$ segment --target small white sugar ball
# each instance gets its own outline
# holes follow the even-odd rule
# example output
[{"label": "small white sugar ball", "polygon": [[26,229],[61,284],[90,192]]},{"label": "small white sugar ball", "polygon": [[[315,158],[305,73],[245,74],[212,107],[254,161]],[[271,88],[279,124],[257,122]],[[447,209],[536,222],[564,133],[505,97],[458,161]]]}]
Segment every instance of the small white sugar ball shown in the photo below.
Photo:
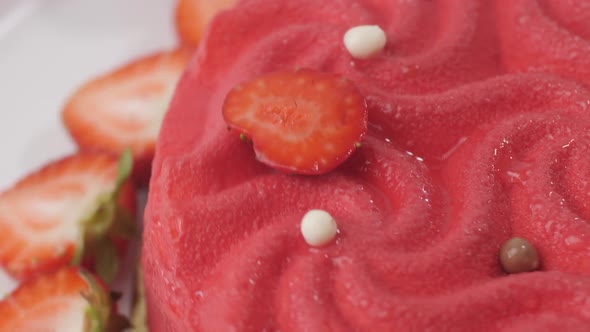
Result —
[{"label": "small white sugar ball", "polygon": [[306,242],[311,246],[322,246],[332,241],[336,236],[338,232],[337,224],[332,216],[326,211],[318,209],[314,209],[307,212],[303,217],[301,223],[301,232]]},{"label": "small white sugar ball", "polygon": [[381,53],[386,44],[386,34],[378,25],[362,25],[351,28],[345,33],[343,38],[344,44],[349,53],[355,58],[360,59],[367,59]]}]

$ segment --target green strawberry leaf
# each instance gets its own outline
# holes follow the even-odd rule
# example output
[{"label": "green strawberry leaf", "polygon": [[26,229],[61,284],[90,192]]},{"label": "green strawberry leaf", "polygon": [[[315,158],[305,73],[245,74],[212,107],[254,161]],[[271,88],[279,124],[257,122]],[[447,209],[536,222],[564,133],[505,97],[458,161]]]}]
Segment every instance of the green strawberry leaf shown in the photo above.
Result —
[{"label": "green strawberry leaf", "polygon": [[117,177],[115,184],[115,196],[118,196],[118,193],[121,187],[131,174],[133,167],[133,157],[132,153],[130,149],[126,149],[119,158]]},{"label": "green strawberry leaf", "polygon": [[115,220],[112,226],[112,233],[121,237],[129,239],[137,236],[138,231],[135,219],[132,214],[122,207],[118,207],[116,211],[116,215]]},{"label": "green strawberry leaf", "polygon": [[113,243],[110,239],[105,239],[97,248],[96,252],[95,263],[95,270],[99,277],[107,283],[111,283],[117,275],[119,268],[119,260],[116,249]]}]

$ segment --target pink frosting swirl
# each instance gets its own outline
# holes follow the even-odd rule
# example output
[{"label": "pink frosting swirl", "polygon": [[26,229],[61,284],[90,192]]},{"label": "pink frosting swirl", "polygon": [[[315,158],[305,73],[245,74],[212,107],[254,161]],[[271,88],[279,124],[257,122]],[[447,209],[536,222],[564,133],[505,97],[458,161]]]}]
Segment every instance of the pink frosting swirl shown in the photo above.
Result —
[{"label": "pink frosting swirl", "polygon": [[[315,0],[288,1],[248,0],[216,18],[180,84],[163,127],[154,164],[144,236],[143,260],[150,324],[153,331],[555,331],[588,331],[590,320],[590,6],[586,1],[475,0],[338,0],[319,6]],[[370,129],[362,147],[340,169],[323,176],[310,177],[283,175],[255,161],[252,150],[228,134],[220,113],[224,97],[233,85],[263,73],[299,66],[339,73],[354,81],[368,99]],[[537,248],[543,261],[540,272],[504,275],[498,260],[499,247],[512,236],[527,237]],[[389,41],[382,55],[370,60],[353,60],[341,44],[345,30],[359,24],[377,24],[385,30]],[[325,248],[309,248],[298,231],[301,218],[311,208],[327,209],[336,219],[341,232],[336,242]]]}]

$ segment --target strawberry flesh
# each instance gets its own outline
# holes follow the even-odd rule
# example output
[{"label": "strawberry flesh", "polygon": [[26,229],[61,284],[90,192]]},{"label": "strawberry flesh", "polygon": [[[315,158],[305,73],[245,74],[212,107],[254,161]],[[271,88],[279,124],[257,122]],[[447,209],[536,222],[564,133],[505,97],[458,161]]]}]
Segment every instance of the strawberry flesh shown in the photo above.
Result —
[{"label": "strawberry flesh", "polygon": [[7,297],[0,302],[0,331],[94,331],[99,330],[104,331],[109,325],[109,321],[116,317],[111,301],[106,290],[98,279],[79,268],[73,267],[65,267],[51,273],[38,276],[23,283]]},{"label": "strawberry flesh", "polygon": [[69,99],[62,113],[64,124],[75,141],[84,150],[101,150],[120,155],[127,148],[131,149],[135,160],[133,176],[138,184],[148,184],[155,145],[161,124],[178,80],[191,57],[192,49],[180,48],[145,57],[132,62],[87,83],[77,90]]},{"label": "strawberry flesh", "polygon": [[[118,172],[118,159],[106,153],[82,152],[54,162],[23,179],[11,188],[0,194],[0,228],[3,233],[3,239],[0,243],[0,265],[12,276],[21,279],[29,278],[36,273],[50,271],[73,262],[76,256],[92,257],[103,243],[118,243],[119,254],[123,254],[124,247],[123,236],[110,231],[123,222],[132,223],[135,215],[135,190],[130,182],[124,180],[117,184]],[[125,220],[114,218],[106,220],[94,217],[103,202],[115,211],[123,211],[131,220]],[[104,231],[91,234],[85,228],[97,229],[103,227]]]},{"label": "strawberry flesh", "polygon": [[230,91],[225,100],[223,107],[223,116],[227,124],[252,141],[258,159],[265,164],[283,171],[310,175],[327,173],[345,161],[358,146],[367,129],[367,107],[364,99],[352,82],[338,75],[306,69],[292,71],[272,73],[241,84]]},{"label": "strawberry flesh", "polygon": [[176,9],[176,20],[175,20],[177,32],[179,37],[182,42],[188,45],[197,45],[201,39],[208,24],[213,17],[222,10],[229,8],[235,4],[238,0],[179,0]]}]

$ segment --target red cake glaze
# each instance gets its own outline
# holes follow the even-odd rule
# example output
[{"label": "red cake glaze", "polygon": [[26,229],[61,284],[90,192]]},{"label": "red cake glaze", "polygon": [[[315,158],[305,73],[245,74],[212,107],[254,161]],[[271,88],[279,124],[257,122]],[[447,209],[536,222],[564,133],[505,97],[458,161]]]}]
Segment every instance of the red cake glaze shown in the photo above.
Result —
[{"label": "red cake glaze", "polygon": [[[300,1],[248,0],[215,18],[178,88],[162,130],[153,170],[144,236],[143,261],[150,327],[155,331],[556,331],[589,331],[590,318],[590,2],[574,0],[439,0],[378,0]],[[227,131],[220,111],[225,96],[234,85],[262,74],[298,66],[339,73],[355,82],[369,103],[369,128],[362,147],[335,171],[323,176],[295,176],[281,174],[256,161],[252,149]],[[383,54],[369,60],[353,60],[343,46],[342,36],[349,27],[376,23],[386,31],[389,40]],[[542,260],[540,272],[505,275],[497,257],[503,243],[516,235],[534,243]],[[302,217],[311,208],[325,209],[335,217],[340,230],[337,240],[325,248],[312,248],[305,243],[298,228]]]}]

